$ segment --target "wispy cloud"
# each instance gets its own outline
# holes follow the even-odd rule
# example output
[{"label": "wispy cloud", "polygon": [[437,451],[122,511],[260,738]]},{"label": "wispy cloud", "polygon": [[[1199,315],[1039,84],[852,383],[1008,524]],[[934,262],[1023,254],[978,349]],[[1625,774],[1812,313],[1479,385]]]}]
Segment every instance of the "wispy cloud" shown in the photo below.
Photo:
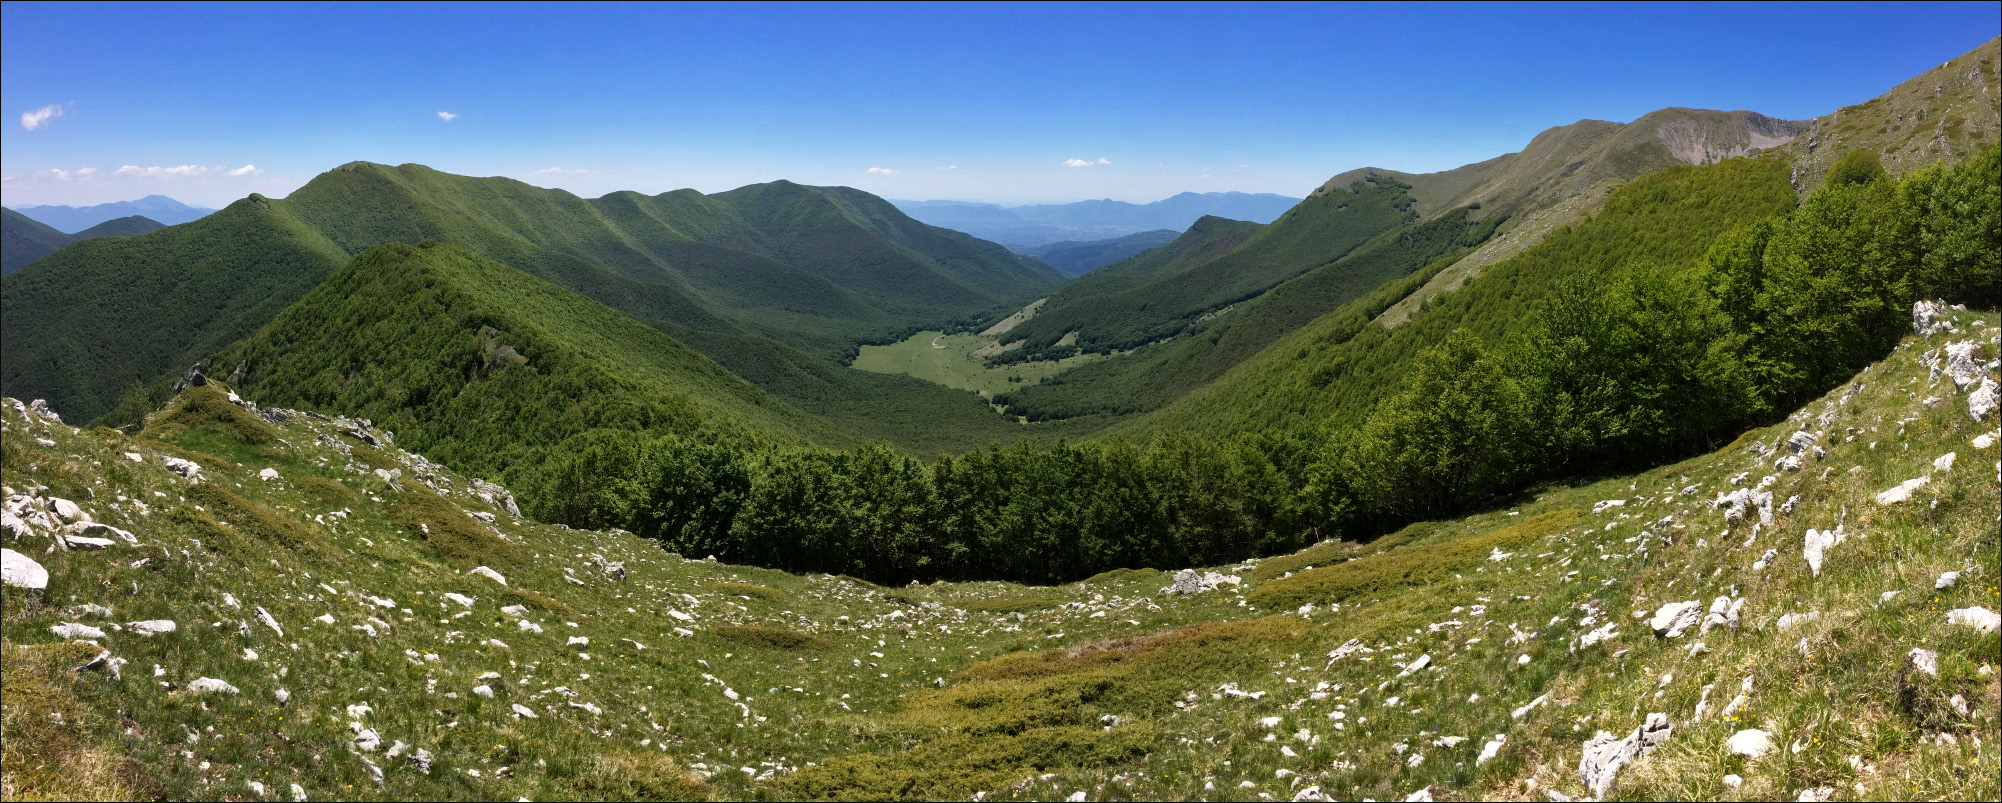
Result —
[{"label": "wispy cloud", "polygon": [[144,167],[136,165],[123,165],[115,171],[115,175],[131,177],[172,178],[199,176],[220,170],[209,166],[185,164],[171,167],[156,166]]},{"label": "wispy cloud", "polygon": [[265,172],[251,164],[247,164],[242,167],[227,171],[226,175],[235,177],[255,175]]},{"label": "wispy cloud", "polygon": [[1065,160],[1062,165],[1075,168],[1109,164],[1107,159],[1100,157],[1094,161],[1077,158],[1072,158]]},{"label": "wispy cloud", "polygon": [[865,171],[870,174],[887,176],[894,175],[898,172],[890,168],[874,167],[870,167]]},{"label": "wispy cloud", "polygon": [[456,118],[458,114],[447,111],[439,111],[435,114],[442,120],[448,122]]},{"label": "wispy cloud", "polygon": [[945,165],[941,166],[935,169],[941,170],[950,171],[955,171],[960,168],[956,165]]},{"label": "wispy cloud", "polygon": [[587,169],[579,168],[570,168],[568,169],[556,166],[553,166],[533,171],[533,175],[572,175],[583,174],[589,172]]},{"label": "wispy cloud", "polygon": [[21,124],[24,129],[32,131],[44,126],[53,118],[63,116],[64,110],[61,105],[50,105],[29,112],[23,113],[20,119]]}]

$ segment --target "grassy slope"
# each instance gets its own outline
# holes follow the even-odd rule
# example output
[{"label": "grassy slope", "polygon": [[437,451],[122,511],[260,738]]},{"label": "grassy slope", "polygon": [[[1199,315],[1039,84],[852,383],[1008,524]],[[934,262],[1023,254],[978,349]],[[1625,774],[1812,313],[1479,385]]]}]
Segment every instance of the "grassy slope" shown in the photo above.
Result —
[{"label": "grassy slope", "polygon": [[1776,149],[1796,170],[1796,183],[1803,197],[1819,185],[1831,165],[1848,152],[1861,149],[1877,152],[1885,169],[1896,176],[1934,162],[1955,164],[2002,136],[2002,95],[1997,95],[2002,76],[2002,36],[1908,80],[1873,99],[1812,120],[1805,135]]},{"label": "grassy slope", "polygon": [[[1098,352],[1132,348],[1186,331],[1203,315],[1259,295],[1282,282],[1339,259],[1381,233],[1416,218],[1410,196],[1394,182],[1362,181],[1343,191],[1323,193],[1308,199],[1212,260],[1165,265],[1174,269],[1141,277],[1141,272],[1114,265],[1090,274],[1052,295],[1045,309],[1010,333],[1027,340],[1023,354],[1039,354],[1075,330],[1079,348]],[[1149,253],[1133,259],[1148,260]]]},{"label": "grassy slope", "polygon": [[1437,297],[1413,323],[1388,330],[1379,324],[1357,326],[1346,312],[1331,313],[1291,332],[1221,377],[1155,412],[1119,425],[1111,432],[1139,436],[1157,432],[1191,429],[1221,434],[1318,425],[1328,421],[1354,423],[1404,375],[1408,362],[1456,328],[1466,328],[1490,340],[1504,335],[1537,300],[1569,281],[1586,281],[1651,264],[1666,270],[1687,270],[1717,236],[1735,226],[1790,210],[1794,203],[1784,166],[1772,160],[1737,159],[1701,168],[1685,166],[1644,175],[1615,192],[1597,218],[1547,239],[1516,257],[1487,269],[1479,279],[1456,292]]},{"label": "grassy slope", "polygon": [[[1190,597],[1160,596],[1166,575],[1125,570],[1054,589],[979,582],[901,589],[682,559],[623,534],[570,531],[516,519],[480,500],[460,475],[349,439],[338,424],[300,416],[275,429],[226,403],[215,385],[193,392],[136,438],[70,428],[5,408],[0,482],[69,499],[140,542],[97,551],[52,551],[45,532],[0,537],[51,570],[46,594],[0,589],[6,784],[12,795],[202,798],[284,797],[295,782],[312,798],[969,798],[1285,799],[1312,785],[1333,797],[1541,797],[1545,788],[1579,796],[1578,747],[1598,729],[1624,735],[1652,711],[1667,714],[1675,731],[1652,757],[1626,770],[1614,798],[1793,798],[1812,786],[1874,799],[1983,798],[2000,782],[1993,744],[2002,638],[1947,622],[1947,609],[2001,606],[1995,445],[1977,451],[1963,396],[1929,373],[1921,354],[1971,335],[1997,354],[1997,315],[1960,313],[1961,334],[1915,339],[1826,399],[1719,452],[1630,476],[1543,489],[1514,507],[1420,527],[1369,545],[1333,543],[1259,566],[1222,567],[1247,581]],[[1741,626],[1662,640],[1633,617],[1670,601],[1746,598]],[[1345,559],[1427,565],[1492,542],[1513,555],[1458,563],[1417,585],[1381,582],[1359,597],[1335,581],[1357,569],[1307,568]],[[1727,522],[1708,500],[1770,472],[1776,501],[1800,497],[1767,528]],[[75,668],[97,650],[49,633],[62,620],[101,626],[124,677]],[[354,722],[433,756],[428,775],[403,758],[349,750]],[[1802,428],[1828,451],[1797,472],[1774,471],[1769,448]],[[1804,530],[1841,524],[1848,535],[1815,577],[1800,557]],[[1778,749],[1756,762],[1727,755],[1723,740],[1746,726],[1769,730]],[[1933,480],[1905,505],[1875,505],[1875,492],[1928,473]],[[163,455],[198,459],[209,482],[194,486],[160,467]],[[1900,669],[1913,647],[1939,651],[1937,679]],[[173,618],[176,632],[147,638],[110,623]],[[238,686],[238,695],[194,695],[184,686],[202,676]],[[592,569],[592,552],[626,564],[623,582]],[[1342,603],[1293,611],[1302,589]],[[1352,639],[1374,651],[1331,661],[1326,654]],[[1595,647],[1573,646],[1605,623],[1618,633]],[[1492,734],[1508,735],[1493,761],[1475,761]],[[501,570],[508,586],[466,573],[478,564]],[[397,487],[370,473],[376,465],[405,471]],[[1720,714],[1749,675],[1746,706]],[[1936,591],[1939,573],[1963,569],[1959,583]],[[1781,615],[1820,614],[1783,632]],[[1930,465],[1948,450],[1960,454],[1951,470]],[[1952,711],[1955,694],[1971,706],[1973,722]],[[254,609],[269,610],[283,635],[261,624]],[[71,606],[109,604],[110,618]],[[442,596],[472,596],[470,612]]]}]

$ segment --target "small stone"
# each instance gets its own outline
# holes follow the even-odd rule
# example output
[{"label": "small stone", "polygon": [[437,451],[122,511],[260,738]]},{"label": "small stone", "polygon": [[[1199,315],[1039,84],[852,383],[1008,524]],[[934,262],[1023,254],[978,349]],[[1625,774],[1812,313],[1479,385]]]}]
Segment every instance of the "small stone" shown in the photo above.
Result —
[{"label": "small stone", "polygon": [[507,585],[506,579],[498,572],[486,566],[479,566],[469,571],[470,574],[486,577],[504,586]]},{"label": "small stone", "polygon": [[151,635],[174,632],[177,628],[176,622],[169,620],[159,619],[131,622],[126,624],[127,628],[142,635]]},{"label": "small stone", "polygon": [[188,684],[186,688],[189,692],[202,693],[217,693],[236,694],[240,692],[238,688],[222,680],[206,677],[202,677]]},{"label": "small stone", "polygon": [[280,475],[275,469],[266,467],[259,472],[259,476],[261,480],[268,481],[279,479]]},{"label": "small stone", "polygon": [[534,711],[519,703],[511,704],[511,711],[519,718],[532,719],[537,719],[538,715]]},{"label": "small stone", "polygon": [[1901,503],[1911,498],[1912,494],[1929,483],[1929,478],[1921,476],[1901,483],[1876,495],[1876,502],[1880,505],[1891,505]]},{"label": "small stone", "polygon": [[1995,633],[2002,625],[2002,614],[1979,606],[1950,611],[1947,616],[1948,623],[1968,626],[1985,633]]},{"label": "small stone", "polygon": [[1773,749],[1773,743],[1768,733],[1758,729],[1747,729],[1739,731],[1728,739],[1725,746],[1730,753],[1756,759],[1761,757]]},{"label": "small stone", "polygon": [[1678,638],[1689,628],[1698,624],[1702,617],[1703,607],[1699,601],[1689,601],[1666,604],[1660,607],[1650,621],[1650,626],[1658,636],[1669,638]]}]

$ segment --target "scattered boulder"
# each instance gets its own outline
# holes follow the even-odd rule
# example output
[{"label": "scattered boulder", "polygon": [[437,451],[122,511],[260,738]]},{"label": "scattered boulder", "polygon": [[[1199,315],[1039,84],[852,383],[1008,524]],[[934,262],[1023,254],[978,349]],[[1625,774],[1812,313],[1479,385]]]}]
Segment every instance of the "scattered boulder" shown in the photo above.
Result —
[{"label": "scattered boulder", "polygon": [[1976,360],[1976,355],[1980,348],[1977,342],[1972,339],[1949,344],[1945,347],[1946,355],[1945,373],[1954,383],[1956,390],[1964,392],[1980,373],[1981,365]]},{"label": "scattered boulder", "polygon": [[1994,380],[1984,376],[1976,389],[1967,396],[1967,403],[1970,416],[1977,421],[1983,420],[1996,411],[1998,404],[1998,389]]},{"label": "scattered boulder", "polygon": [[202,677],[188,684],[185,690],[195,693],[214,693],[235,694],[239,693],[239,689],[231,684],[221,680],[207,677]]},{"label": "scattered boulder", "polygon": [[39,417],[47,419],[56,423],[62,423],[60,416],[50,408],[44,399],[33,399],[28,406],[28,411]]},{"label": "scattered boulder", "polygon": [[1946,314],[1949,308],[1943,304],[1932,301],[1923,300],[1915,302],[1912,314],[1914,332],[1923,337],[1951,331],[1952,325]]},{"label": "scattered boulder", "polygon": [[1506,734],[1495,734],[1492,739],[1484,745],[1477,759],[1477,766],[1494,758],[1505,744],[1507,740]]},{"label": "scattered boulder", "polygon": [[49,580],[49,575],[46,569],[32,559],[12,549],[0,549],[0,581],[8,585],[36,591],[46,590]]},{"label": "scattered boulder", "polygon": [[1810,528],[1805,535],[1804,556],[1811,570],[1813,576],[1818,577],[1825,558],[1826,550],[1837,543],[1838,539],[1835,533],[1831,531],[1821,531]]},{"label": "scattered boulder", "polygon": [[64,622],[49,628],[55,635],[63,639],[103,639],[107,636],[104,631],[96,627],[76,623]]},{"label": "scattered boulder", "polygon": [[506,579],[498,572],[486,566],[479,566],[469,571],[470,574],[486,577],[504,586],[508,584]]},{"label": "scattered boulder", "polygon": [[200,481],[202,471],[200,466],[192,461],[181,458],[162,455],[160,459],[165,467],[172,472],[191,481]]},{"label": "scattered boulder", "polygon": [[1671,603],[1661,606],[1650,621],[1650,626],[1658,636],[1671,639],[1680,637],[1687,629],[1698,624],[1702,620],[1704,608],[1700,602],[1692,600],[1683,602]]},{"label": "scattered boulder", "polygon": [[517,703],[511,705],[511,710],[518,718],[533,719],[539,718],[537,714],[532,710],[521,704]]},{"label": "scattered boulder", "polygon": [[279,479],[280,475],[275,469],[267,467],[261,470],[258,475],[261,480],[268,481]]},{"label": "scattered boulder", "polygon": [[160,619],[158,620],[146,620],[127,623],[126,627],[131,630],[142,635],[151,635],[174,632],[177,628],[175,621]]},{"label": "scattered boulder", "polygon": [[1173,577],[1171,585],[1162,589],[1162,593],[1168,595],[1191,595],[1212,589],[1214,586],[1205,582],[1201,576],[1191,569],[1184,569],[1177,572]]},{"label": "scattered boulder", "polygon": [[1590,789],[1594,797],[1603,798],[1613,787],[1618,774],[1628,766],[1644,758],[1673,734],[1665,713],[1648,713],[1644,723],[1624,738],[1616,740],[1611,732],[1601,731],[1585,743],[1579,771],[1580,780]]}]

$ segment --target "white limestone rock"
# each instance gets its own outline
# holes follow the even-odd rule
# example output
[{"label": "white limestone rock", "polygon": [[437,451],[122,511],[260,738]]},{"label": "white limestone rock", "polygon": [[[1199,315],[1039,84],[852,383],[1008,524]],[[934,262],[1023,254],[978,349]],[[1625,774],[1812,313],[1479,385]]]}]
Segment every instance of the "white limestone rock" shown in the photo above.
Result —
[{"label": "white limestone rock", "polygon": [[1948,623],[1968,626],[1985,633],[1993,633],[2002,627],[2002,614],[1979,606],[1951,610],[1947,616]]},{"label": "white limestone rock", "polygon": [[213,693],[236,694],[240,692],[238,688],[222,680],[206,677],[202,677],[188,684],[187,691],[195,693]]},{"label": "white limestone rock", "polygon": [[126,624],[127,628],[139,634],[149,636],[157,634],[174,632],[178,626],[171,620],[157,619],[132,622]]},{"label": "white limestone rock", "polygon": [[479,566],[469,571],[470,574],[486,577],[504,586],[508,585],[506,579],[498,572],[486,566]]},{"label": "white limestone rock", "polygon": [[1623,739],[1615,739],[1611,732],[1600,731],[1584,745],[1578,776],[1595,797],[1602,798],[1612,789],[1619,773],[1632,764],[1644,758],[1669,738],[1673,730],[1664,713],[1649,713],[1644,723]]},{"label": "white limestone rock", "polygon": [[1701,621],[1704,609],[1701,603],[1694,600],[1665,604],[1659,608],[1650,621],[1650,626],[1658,636],[1672,639],[1680,637],[1689,628],[1696,625]]},{"label": "white limestone rock", "polygon": [[1967,396],[1967,403],[1970,416],[1977,421],[1981,421],[1996,411],[1998,404],[1998,388],[1993,379],[1984,376],[1976,389]]},{"label": "white limestone rock", "polygon": [[55,635],[63,639],[103,639],[107,636],[104,631],[96,627],[77,623],[64,622],[49,628]]},{"label": "white limestone rock", "polygon": [[1744,756],[1750,759],[1760,758],[1772,750],[1774,746],[1768,733],[1759,729],[1743,729],[1727,739],[1726,750],[1731,754]]},{"label": "white limestone rock", "polygon": [[7,585],[38,591],[46,590],[49,580],[49,575],[46,569],[29,557],[11,549],[0,549],[0,581]]},{"label": "white limestone rock", "polygon": [[1910,667],[1930,676],[1938,677],[1938,655],[1935,651],[1924,648],[1914,648],[1907,654],[1907,662]]}]

